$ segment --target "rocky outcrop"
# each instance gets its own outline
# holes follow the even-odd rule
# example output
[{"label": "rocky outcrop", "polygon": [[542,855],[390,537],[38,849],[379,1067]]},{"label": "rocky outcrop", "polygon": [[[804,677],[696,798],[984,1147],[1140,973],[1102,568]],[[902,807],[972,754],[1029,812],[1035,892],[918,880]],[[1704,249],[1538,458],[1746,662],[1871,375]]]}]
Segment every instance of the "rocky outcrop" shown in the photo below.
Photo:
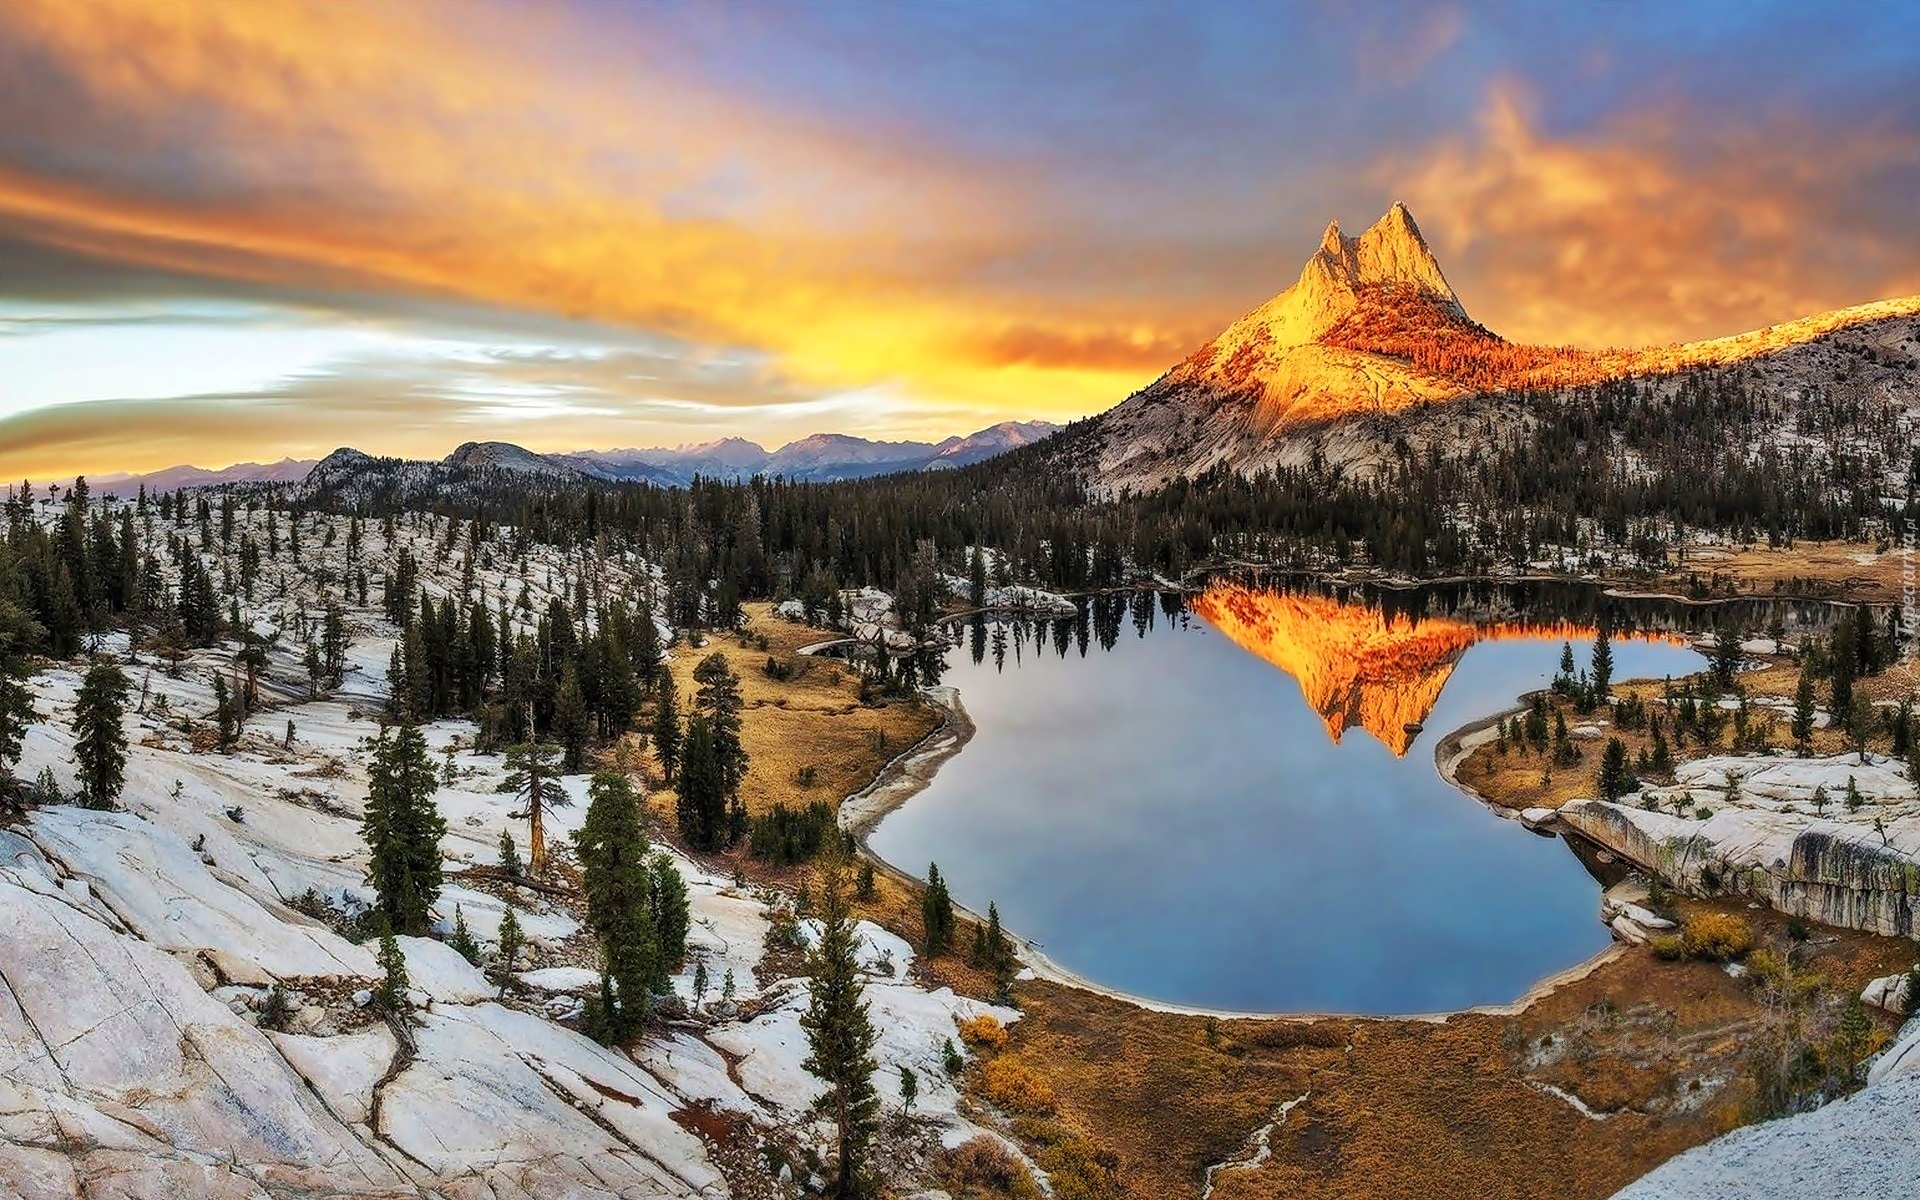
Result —
[{"label": "rocky outcrop", "polygon": [[[1578,834],[1688,892],[1746,894],[1779,910],[1829,925],[1891,936],[1920,937],[1920,806],[1911,783],[1892,760],[1870,756],[1866,764],[1846,754],[1827,759],[1713,757],[1681,765],[1675,786],[1649,789],[1614,803],[1590,799],[1573,800],[1559,810],[1559,819]],[[1858,811],[1847,811],[1839,801],[1850,777],[1867,798]]]},{"label": "rocky outcrop", "polygon": [[1920,1140],[1914,1137],[1915,1114],[1920,1111],[1920,1021],[1910,1021],[1894,1045],[1872,1065],[1865,1090],[1808,1113],[1742,1128],[1676,1157],[1617,1193],[1614,1200],[1807,1200],[1813,1197],[1845,1197],[1849,1200],[1906,1200],[1915,1194],[1915,1181],[1920,1179]]}]

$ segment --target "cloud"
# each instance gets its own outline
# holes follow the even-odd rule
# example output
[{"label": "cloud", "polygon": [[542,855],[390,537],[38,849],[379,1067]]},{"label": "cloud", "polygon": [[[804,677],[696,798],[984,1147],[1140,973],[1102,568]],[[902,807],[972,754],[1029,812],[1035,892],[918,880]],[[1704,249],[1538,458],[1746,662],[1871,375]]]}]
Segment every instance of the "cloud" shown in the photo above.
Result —
[{"label": "cloud", "polygon": [[[1042,327],[1054,319],[1046,305],[996,293],[1042,242],[1031,173],[1017,163],[977,161],[894,128],[854,133],[727,93],[679,69],[671,45],[624,42],[621,57],[592,50],[592,27],[543,10],[473,3],[456,29],[403,6],[263,0],[243,6],[193,6],[112,0],[82,12],[65,3],[25,0],[0,17],[0,93],[0,235],[57,262],[83,260],[265,289],[407,294],[622,324],[706,345],[744,345],[779,358],[787,376],[835,389],[893,380],[932,399],[978,402],[1001,394],[1000,362],[967,357],[993,341],[980,330],[1012,318]],[[1045,391],[1057,404],[1110,401],[1113,379],[1028,355],[1023,365],[1053,374]]]},{"label": "cloud", "polygon": [[[713,353],[665,342],[559,346],[466,340],[385,337],[352,344],[352,352],[256,388],[136,400],[104,399],[57,404],[0,417],[0,478],[13,479],[110,470],[145,470],[190,461],[209,466],[261,454],[317,457],[344,443],[375,453],[437,458],[477,429],[545,451],[684,442],[689,430],[731,429],[743,421],[791,436],[818,431],[817,422],[834,418],[886,422],[900,418],[901,400],[881,393],[829,391],[787,379],[766,357],[748,352]],[[102,335],[127,324],[111,318],[97,324]]]},{"label": "cloud", "polygon": [[1654,344],[1729,334],[1850,304],[1920,291],[1920,238],[1907,203],[1892,199],[1920,194],[1920,135],[1887,119],[1862,118],[1844,132],[1783,116],[1690,121],[1685,101],[1669,96],[1639,112],[1610,118],[1589,132],[1555,135],[1542,130],[1522,89],[1509,82],[1491,88],[1477,130],[1404,160],[1377,165],[1375,175],[1410,204],[1470,310],[1494,329],[1515,340],[1597,346]]}]

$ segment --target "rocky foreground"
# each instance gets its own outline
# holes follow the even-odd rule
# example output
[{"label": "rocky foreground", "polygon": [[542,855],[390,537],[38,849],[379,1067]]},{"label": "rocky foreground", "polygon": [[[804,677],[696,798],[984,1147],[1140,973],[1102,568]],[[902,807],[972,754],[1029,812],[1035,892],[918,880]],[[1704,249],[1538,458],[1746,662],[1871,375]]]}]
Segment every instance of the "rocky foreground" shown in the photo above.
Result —
[{"label": "rocky foreground", "polygon": [[1868,1087],[1852,1096],[1805,1114],[1741,1129],[1678,1156],[1616,1194],[1615,1200],[1808,1200],[1813,1197],[1845,1197],[1849,1200],[1903,1200],[1914,1195],[1920,1176],[1920,1138],[1915,1137],[1916,1114],[1920,1112],[1920,1018],[1906,1023],[1897,1042],[1870,1069]]},{"label": "rocky foreground", "polygon": [[[1708,757],[1680,764],[1673,786],[1648,788],[1614,802],[1586,798],[1528,816],[1539,823],[1556,821],[1674,887],[1698,893],[1738,895],[1820,923],[1892,936],[1914,937],[1920,924],[1920,797],[1902,765],[1884,756],[1850,754],[1802,759],[1778,754]],[[1920,1141],[1914,1137],[1916,1111],[1920,1113],[1920,1020],[1913,1020],[1871,1067],[1864,1090],[1809,1113],[1743,1128],[1675,1158],[1618,1194],[1618,1200],[1795,1200],[1828,1195],[1873,1200],[1911,1196],[1920,1174]],[[1897,975],[1868,986],[1865,1002],[1904,1012],[1905,979]],[[1629,941],[1646,941],[1653,919],[1627,905],[1614,919],[1615,932]]]},{"label": "rocky foreground", "polygon": [[[531,952],[503,988],[439,939],[402,939],[415,1009],[404,1021],[377,1018],[368,997],[380,974],[369,950],[334,929],[363,895],[364,740],[372,737],[394,630],[360,610],[346,688],[311,702],[294,652],[276,646],[262,691],[284,703],[255,713],[235,754],[213,754],[194,735],[212,707],[211,679],[233,648],[204,652],[173,671],[110,637],[101,648],[124,661],[140,702],[126,722],[131,751],[120,812],[47,804],[0,828],[0,1195],[151,1197],[711,1197],[797,1194],[826,1133],[808,1110],[821,1085],[804,1070],[807,983],[770,967],[785,897],[754,892],[676,855],[691,896],[693,954],[674,982],[673,1017],[630,1051],[599,1046],[573,1029],[581,993],[599,985],[592,948],[566,902],[520,887],[514,900]],[[863,922],[882,1100],[908,1144],[933,1149],[975,1137],[945,1063],[949,1042],[965,1055],[955,1022],[988,1011],[1009,1022],[1018,1015],[915,983],[907,943]],[[504,829],[524,840],[499,756],[472,754],[473,725],[446,720],[424,731],[453,774],[436,798],[449,827],[442,848],[450,880],[434,911],[442,934],[459,915],[491,956],[509,889],[486,878]],[[74,789],[69,723],[79,668],[62,664],[34,679],[41,722],[32,730],[20,774]],[[562,839],[585,815],[581,801],[550,816],[549,834]],[[918,1076],[917,1104],[903,1115],[902,1070]],[[280,599],[255,614],[263,632],[286,616]],[[570,777],[567,788],[583,801],[586,777]]]}]

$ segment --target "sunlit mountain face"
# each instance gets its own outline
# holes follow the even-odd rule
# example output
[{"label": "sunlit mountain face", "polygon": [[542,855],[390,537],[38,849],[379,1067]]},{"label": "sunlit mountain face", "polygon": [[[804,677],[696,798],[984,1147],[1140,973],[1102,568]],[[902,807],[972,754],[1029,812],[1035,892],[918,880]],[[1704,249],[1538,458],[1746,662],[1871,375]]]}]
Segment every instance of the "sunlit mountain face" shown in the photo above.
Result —
[{"label": "sunlit mountain face", "polygon": [[[1521,639],[1589,642],[1597,635],[1594,626],[1562,621],[1502,621],[1479,623],[1441,616],[1415,618],[1354,600],[1270,591],[1219,579],[1193,600],[1191,609],[1238,646],[1284,671],[1300,684],[1305,701],[1323,718],[1329,737],[1338,744],[1347,730],[1359,726],[1399,756],[1406,753],[1466,650],[1480,642]],[[1681,636],[1657,631],[1614,635],[1683,644]]]}]

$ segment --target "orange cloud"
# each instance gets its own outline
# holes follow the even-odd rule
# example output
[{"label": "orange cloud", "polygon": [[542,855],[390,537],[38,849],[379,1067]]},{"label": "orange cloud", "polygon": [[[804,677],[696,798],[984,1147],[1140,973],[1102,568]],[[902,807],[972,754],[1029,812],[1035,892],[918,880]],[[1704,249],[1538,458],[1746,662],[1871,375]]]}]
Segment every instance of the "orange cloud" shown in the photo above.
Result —
[{"label": "orange cloud", "polygon": [[[1103,406],[1141,381],[1140,359],[1086,354],[1081,318],[1017,294],[986,294],[969,280],[982,265],[1019,255],[1035,235],[1020,223],[1029,185],[1019,171],[928,154],[909,135],[853,137],[791,114],[748,106],[672,69],[671,46],[633,62],[593,56],[589,32],[535,8],[462,5],[463,30],[398,6],[277,0],[205,6],[122,0],[79,8],[56,0],[23,0],[0,15],[0,39],[29,49],[76,102],[57,112],[0,86],[6,109],[43,147],[0,168],[0,230],[39,243],[138,266],[270,284],[410,291],[642,327],[713,346],[744,345],[775,355],[783,375],[821,389],[892,382],[924,401],[927,427],[946,432],[942,407],[1074,414]],[[1033,331],[1025,350],[1010,355],[999,344],[1009,323]],[[94,152],[81,170],[55,149],[76,138]]]},{"label": "orange cloud", "polygon": [[1473,315],[1512,340],[1602,346],[1634,346],[1725,335],[1861,302],[1920,291],[1906,218],[1877,220],[1859,206],[1860,197],[1886,193],[1889,176],[1920,162],[1920,142],[1895,129],[1862,128],[1841,136],[1775,119],[1747,127],[1717,126],[1708,145],[1682,138],[1673,100],[1653,115],[1613,122],[1592,134],[1557,138],[1538,130],[1520,89],[1504,84],[1491,91],[1476,134],[1447,141],[1405,163],[1382,164],[1375,173],[1417,212]]}]

